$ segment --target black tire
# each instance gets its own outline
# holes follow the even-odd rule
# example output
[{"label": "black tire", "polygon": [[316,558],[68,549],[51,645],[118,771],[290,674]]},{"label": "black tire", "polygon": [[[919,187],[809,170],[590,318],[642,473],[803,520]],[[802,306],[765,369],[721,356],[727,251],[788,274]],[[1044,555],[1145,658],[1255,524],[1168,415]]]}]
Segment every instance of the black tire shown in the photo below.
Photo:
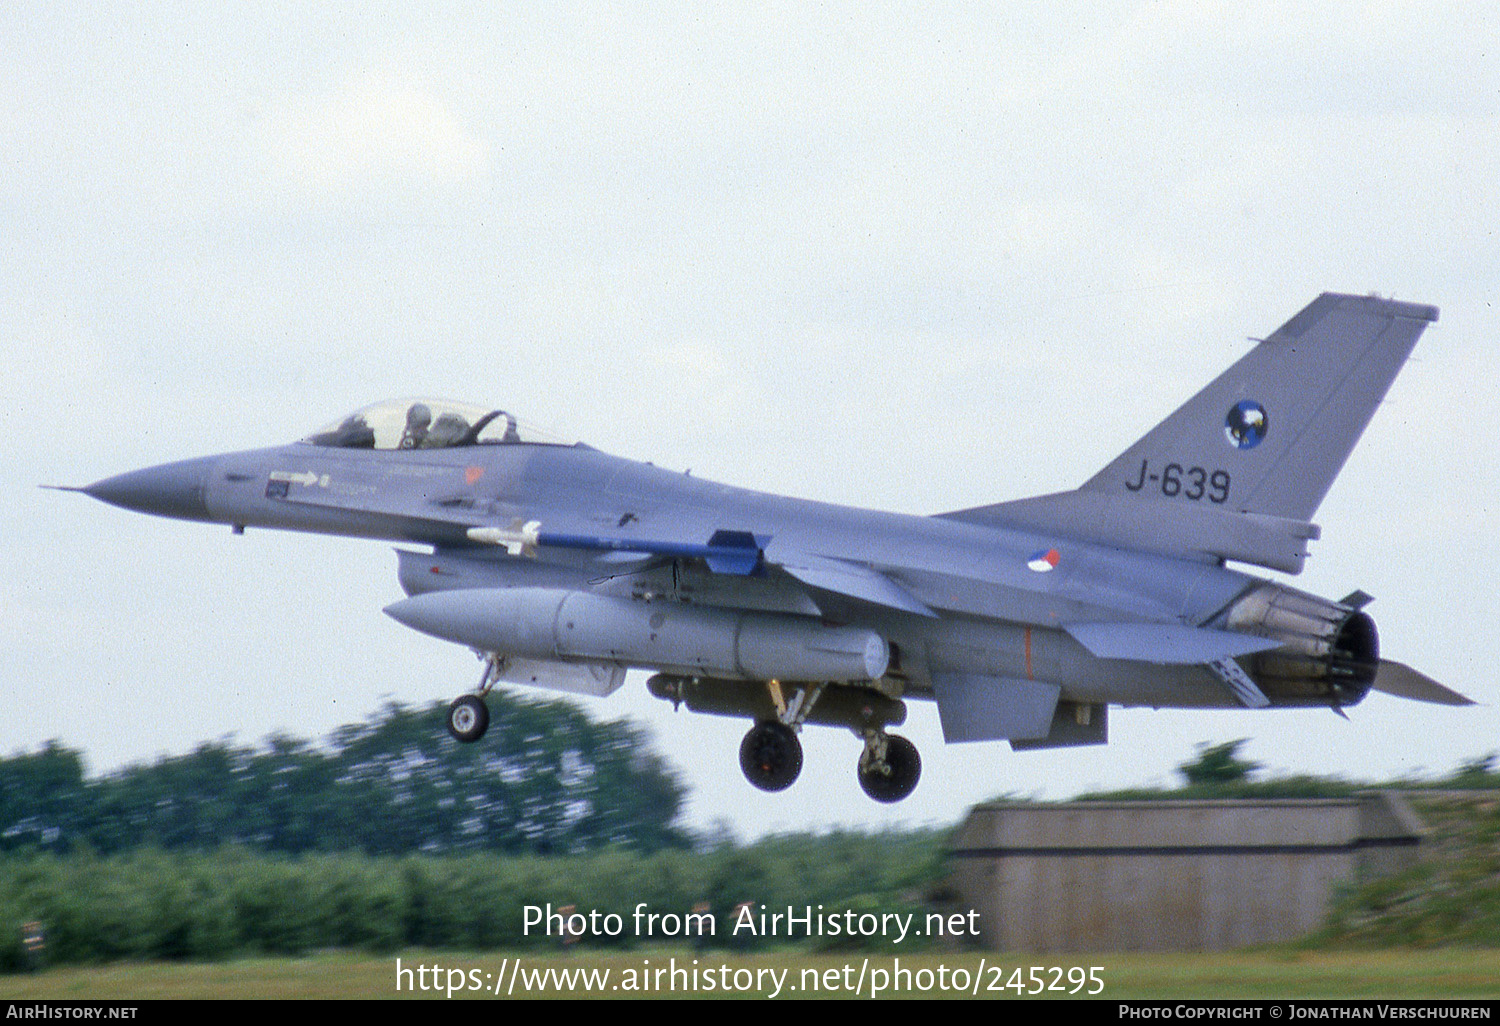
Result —
[{"label": "black tire", "polygon": [[898,735],[888,735],[886,739],[886,765],[883,769],[873,764],[862,755],[858,770],[858,779],[862,788],[870,798],[883,803],[895,803],[910,795],[919,781],[921,772],[921,760],[915,745],[907,739]]},{"label": "black tire", "polygon": [[803,755],[800,743],[793,729],[778,721],[761,721],[751,728],[742,741],[739,754],[742,771],[751,784],[762,790],[772,792],[785,790],[796,780],[802,767]]},{"label": "black tire", "polygon": [[462,743],[472,743],[481,739],[487,730],[489,723],[489,715],[487,706],[482,698],[476,695],[465,695],[457,699],[451,704],[447,719],[447,728],[452,737]]}]

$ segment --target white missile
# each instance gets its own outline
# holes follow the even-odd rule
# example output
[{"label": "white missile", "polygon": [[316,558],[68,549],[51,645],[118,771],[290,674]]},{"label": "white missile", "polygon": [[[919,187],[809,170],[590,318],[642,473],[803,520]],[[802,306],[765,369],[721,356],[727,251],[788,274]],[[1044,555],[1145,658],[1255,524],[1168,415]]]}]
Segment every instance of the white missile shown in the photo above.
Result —
[{"label": "white missile", "polygon": [[481,527],[470,528],[466,533],[469,539],[479,543],[503,546],[510,556],[534,556],[539,537],[541,525],[540,521],[532,520],[517,528]]}]

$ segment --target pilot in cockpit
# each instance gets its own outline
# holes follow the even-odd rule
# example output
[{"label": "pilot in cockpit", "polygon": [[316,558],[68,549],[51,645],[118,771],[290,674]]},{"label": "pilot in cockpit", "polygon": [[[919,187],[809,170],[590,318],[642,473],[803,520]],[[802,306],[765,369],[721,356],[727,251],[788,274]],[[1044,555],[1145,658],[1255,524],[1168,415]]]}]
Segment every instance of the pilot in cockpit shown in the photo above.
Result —
[{"label": "pilot in cockpit", "polygon": [[425,403],[413,403],[407,412],[405,428],[398,445],[399,450],[425,448],[432,418],[430,409]]},{"label": "pilot in cockpit", "polygon": [[498,444],[564,444],[529,427],[520,427],[514,415],[505,411],[444,400],[406,398],[373,404],[308,437],[304,441],[316,445],[351,449],[368,448],[383,450],[432,450]]},{"label": "pilot in cockpit", "polygon": [[428,432],[425,448],[445,448],[458,445],[465,440],[470,430],[469,422],[462,416],[454,412],[449,411],[440,414]]}]

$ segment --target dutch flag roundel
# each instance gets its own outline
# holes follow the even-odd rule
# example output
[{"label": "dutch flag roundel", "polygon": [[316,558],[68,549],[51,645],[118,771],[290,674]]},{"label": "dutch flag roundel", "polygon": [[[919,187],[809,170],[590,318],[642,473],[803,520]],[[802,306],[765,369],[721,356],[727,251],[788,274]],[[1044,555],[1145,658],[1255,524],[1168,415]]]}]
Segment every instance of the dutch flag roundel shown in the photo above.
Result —
[{"label": "dutch flag roundel", "polygon": [[1041,573],[1049,572],[1060,563],[1060,552],[1055,548],[1048,549],[1039,551],[1032,556],[1026,565],[1033,571]]}]

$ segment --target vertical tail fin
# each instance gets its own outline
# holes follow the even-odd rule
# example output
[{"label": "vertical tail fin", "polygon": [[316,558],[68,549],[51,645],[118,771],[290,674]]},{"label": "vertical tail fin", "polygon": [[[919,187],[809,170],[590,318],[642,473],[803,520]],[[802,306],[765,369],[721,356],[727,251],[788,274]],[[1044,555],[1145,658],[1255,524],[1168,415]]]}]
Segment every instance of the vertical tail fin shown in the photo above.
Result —
[{"label": "vertical tail fin", "polygon": [[1310,520],[1427,324],[1437,319],[1437,308],[1383,299],[1324,293],[1083,485],[1081,490],[1109,495],[1193,500],[1208,508],[1302,521]]},{"label": "vertical tail fin", "polygon": [[1299,572],[1307,555],[1306,542],[1319,534],[1312,517],[1426,325],[1439,316],[1436,307],[1328,293],[1316,299],[1078,489],[942,515],[953,519],[1030,525],[1047,531],[1180,556],[1247,562],[1292,573]]}]

